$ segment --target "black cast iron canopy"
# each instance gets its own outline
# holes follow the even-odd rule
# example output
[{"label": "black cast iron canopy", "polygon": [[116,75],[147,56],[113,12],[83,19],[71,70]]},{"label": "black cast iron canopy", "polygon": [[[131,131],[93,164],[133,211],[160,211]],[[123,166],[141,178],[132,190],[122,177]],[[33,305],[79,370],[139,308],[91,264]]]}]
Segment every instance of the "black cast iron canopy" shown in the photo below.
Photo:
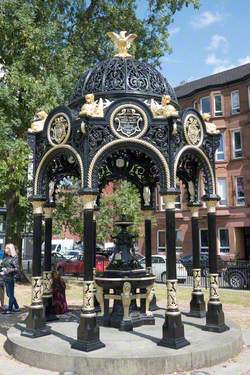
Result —
[{"label": "black cast iron canopy", "polygon": [[177,101],[176,95],[174,89],[171,87],[166,78],[153,67],[147,63],[136,60],[132,57],[128,58],[117,56],[114,58],[101,62],[81,75],[76,85],[71,101],[75,101],[83,98],[83,96],[89,93],[92,93],[98,96],[110,96],[122,94],[136,94],[144,97],[161,97],[164,95],[170,95],[172,100]]}]

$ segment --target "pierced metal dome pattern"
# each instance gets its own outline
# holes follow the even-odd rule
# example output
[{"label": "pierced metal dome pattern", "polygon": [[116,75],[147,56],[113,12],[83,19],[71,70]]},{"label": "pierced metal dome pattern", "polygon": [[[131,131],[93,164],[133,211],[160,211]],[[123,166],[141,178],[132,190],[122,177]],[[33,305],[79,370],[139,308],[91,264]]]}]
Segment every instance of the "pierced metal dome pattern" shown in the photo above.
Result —
[{"label": "pierced metal dome pattern", "polygon": [[140,94],[144,96],[149,96],[160,97],[163,95],[169,95],[173,100],[177,101],[176,95],[173,89],[168,82],[165,77],[149,64],[130,58],[115,57],[109,60],[101,62],[94,67],[83,74],[79,79],[76,85],[74,93],[71,99],[73,101],[82,98],[85,94],[90,93],[106,95],[120,94],[129,93]]}]

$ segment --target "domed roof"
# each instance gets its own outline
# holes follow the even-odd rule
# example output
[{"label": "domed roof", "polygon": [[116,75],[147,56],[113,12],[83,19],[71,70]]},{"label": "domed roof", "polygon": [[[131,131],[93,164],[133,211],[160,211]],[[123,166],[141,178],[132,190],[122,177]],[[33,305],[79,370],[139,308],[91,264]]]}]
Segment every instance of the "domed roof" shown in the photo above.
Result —
[{"label": "domed roof", "polygon": [[165,77],[149,64],[134,59],[134,58],[115,57],[113,58],[99,63],[91,69],[87,71],[78,79],[72,99],[74,101],[81,98],[88,93],[106,96],[112,96],[122,94],[135,94],[150,97],[160,97],[163,95],[170,95],[173,101],[177,101],[176,95],[173,88],[169,84]]}]

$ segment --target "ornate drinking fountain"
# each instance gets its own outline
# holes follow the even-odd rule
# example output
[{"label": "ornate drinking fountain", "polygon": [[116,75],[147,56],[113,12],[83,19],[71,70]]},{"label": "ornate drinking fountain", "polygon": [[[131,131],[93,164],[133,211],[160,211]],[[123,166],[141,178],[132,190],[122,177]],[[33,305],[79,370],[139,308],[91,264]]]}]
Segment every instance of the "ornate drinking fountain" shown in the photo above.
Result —
[{"label": "ornate drinking fountain", "polygon": [[[114,224],[120,229],[118,234],[114,237],[115,243],[115,251],[111,261],[106,270],[95,278],[98,301],[101,305],[103,314],[101,325],[118,328],[124,331],[130,331],[134,328],[145,324],[155,325],[155,320],[150,310],[149,312],[149,305],[153,296],[152,293],[155,277],[152,273],[150,268],[145,270],[139,263],[135,257],[132,249],[134,236],[127,229],[134,224],[126,220],[127,219],[123,216],[121,221],[118,221]],[[110,301],[113,300],[113,306],[110,312]],[[137,300],[140,300],[140,307],[137,306]]]}]

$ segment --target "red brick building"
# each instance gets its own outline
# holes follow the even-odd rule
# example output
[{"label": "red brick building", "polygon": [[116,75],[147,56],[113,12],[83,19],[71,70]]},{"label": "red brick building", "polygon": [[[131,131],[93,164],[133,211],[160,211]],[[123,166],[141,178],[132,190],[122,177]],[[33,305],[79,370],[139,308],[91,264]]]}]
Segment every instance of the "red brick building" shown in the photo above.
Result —
[{"label": "red brick building", "polygon": [[[175,90],[180,104],[182,108],[194,107],[202,113],[209,112],[211,116],[211,121],[216,124],[221,133],[221,143],[216,155],[217,192],[220,196],[221,200],[218,205],[217,214],[218,242],[218,253],[225,258],[231,258],[250,259],[250,63],[235,68],[178,86]],[[176,226],[177,232],[177,251],[181,254],[188,254],[192,252],[191,237],[191,228],[190,213],[187,207],[185,193],[180,185],[182,193],[180,199],[176,204],[177,210],[177,221]],[[156,216],[157,224],[153,228],[153,234],[152,243],[154,252],[160,252],[165,251],[165,234],[164,230],[165,222],[164,208],[161,201],[156,198]],[[200,244],[201,250],[207,250],[207,231],[206,212],[205,208],[200,208]]]}]

